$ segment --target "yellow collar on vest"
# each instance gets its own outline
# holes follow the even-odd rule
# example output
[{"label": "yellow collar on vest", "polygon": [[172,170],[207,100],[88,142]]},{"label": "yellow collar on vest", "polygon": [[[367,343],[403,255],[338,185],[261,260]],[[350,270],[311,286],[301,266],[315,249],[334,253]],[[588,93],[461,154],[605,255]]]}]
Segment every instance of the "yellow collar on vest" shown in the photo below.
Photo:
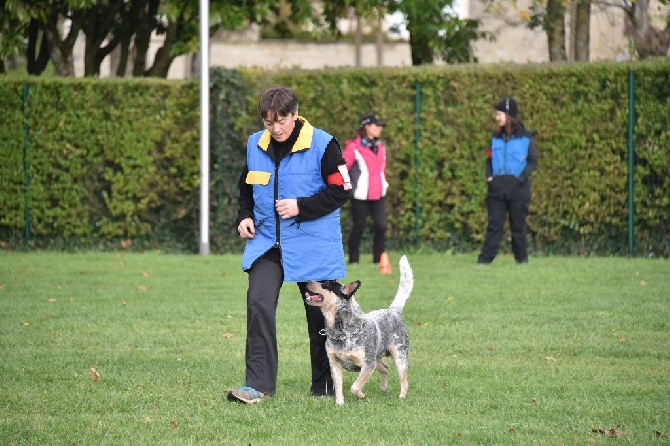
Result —
[{"label": "yellow collar on vest", "polygon": [[[291,150],[292,153],[308,149],[311,145],[313,135],[314,131],[314,127],[302,116],[298,116],[298,120],[302,122],[303,126],[298,136],[298,137]],[[267,151],[271,140],[271,133],[266,129],[263,133],[259,141],[258,145],[262,150]]]}]

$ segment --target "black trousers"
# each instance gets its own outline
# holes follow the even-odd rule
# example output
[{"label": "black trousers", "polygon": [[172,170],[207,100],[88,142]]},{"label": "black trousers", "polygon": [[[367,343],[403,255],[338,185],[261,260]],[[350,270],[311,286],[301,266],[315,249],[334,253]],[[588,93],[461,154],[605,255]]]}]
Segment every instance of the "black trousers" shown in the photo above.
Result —
[{"label": "black trousers", "polygon": [[488,194],[487,201],[488,222],[486,238],[478,259],[478,263],[490,263],[496,257],[504,231],[505,220],[509,215],[509,220],[512,242],[512,248],[516,262],[527,262],[527,241],[526,220],[529,208],[531,194],[530,187],[518,188],[518,183],[514,187],[502,191],[498,190]]},{"label": "black trousers", "polygon": [[351,199],[352,219],[352,227],[349,238],[348,245],[349,263],[357,263],[360,259],[360,245],[362,237],[366,227],[366,220],[369,212],[373,221],[373,263],[379,263],[381,255],[385,249],[386,217],[385,196],[378,200],[361,200]]},{"label": "black trousers", "polygon": [[[278,368],[278,356],[276,322],[276,313],[279,296],[284,277],[282,264],[261,257],[249,271],[249,286],[247,294],[247,323],[245,384],[266,394],[274,395],[276,391]],[[325,348],[325,322],[321,309],[304,304],[305,308],[310,342],[310,351],[312,371],[311,394],[316,395],[324,395],[333,394],[332,381],[329,364]],[[305,283],[297,283],[304,303]]]}]

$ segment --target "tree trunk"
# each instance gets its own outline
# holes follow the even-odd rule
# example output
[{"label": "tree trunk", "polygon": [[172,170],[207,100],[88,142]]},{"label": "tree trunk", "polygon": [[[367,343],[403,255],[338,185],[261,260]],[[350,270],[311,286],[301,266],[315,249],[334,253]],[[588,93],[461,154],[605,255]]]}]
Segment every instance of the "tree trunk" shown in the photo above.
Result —
[{"label": "tree trunk", "polygon": [[27,69],[28,74],[33,75],[39,75],[43,73],[50,59],[49,46],[44,32],[40,27],[39,23],[35,19],[31,19],[28,29],[28,39],[26,51]]},{"label": "tree trunk", "polygon": [[[84,71],[84,76],[96,76],[100,74],[100,67],[103,61],[119,43],[120,37],[113,33],[114,28],[118,20],[124,20],[118,16],[123,5],[123,2],[109,2],[108,6],[96,5],[87,10],[82,29],[86,37],[85,42],[84,60],[85,64]],[[109,38],[107,45],[103,46],[101,45]]]},{"label": "tree trunk", "polygon": [[649,33],[649,21],[648,16],[649,0],[640,0],[633,3],[632,18],[631,16],[634,32],[634,38],[636,49],[640,58],[645,58],[648,54],[648,49],[646,43],[647,37]]},{"label": "tree trunk", "polygon": [[377,23],[376,44],[377,62],[377,66],[383,66],[384,37],[383,24],[384,13],[381,7],[377,7]]},{"label": "tree trunk", "polygon": [[412,65],[415,66],[432,64],[434,60],[433,51],[427,41],[420,35],[418,36],[410,31],[409,34],[409,44],[412,55]]},{"label": "tree trunk", "polygon": [[82,19],[81,14],[71,14],[70,28],[66,36],[62,38],[63,17],[58,11],[54,11],[51,15],[45,26],[45,33],[49,48],[51,61],[54,67],[54,74],[57,76],[75,76],[73,53],[73,49],[82,25]]},{"label": "tree trunk", "polygon": [[575,61],[576,47],[576,27],[577,3],[579,0],[569,2],[567,7],[566,18],[566,30],[568,31],[566,37],[566,50],[567,60],[571,62]]},{"label": "tree trunk", "polygon": [[566,39],[565,20],[565,7],[561,0],[548,0],[544,26],[548,41],[549,53],[549,60],[553,62],[556,61],[566,61],[567,59],[565,43]]},{"label": "tree trunk", "polygon": [[132,36],[127,35],[122,37],[119,43],[110,54],[110,72],[113,77],[124,77],[128,74],[130,74],[128,68],[130,43]]},{"label": "tree trunk", "polygon": [[588,62],[590,59],[590,30],[591,4],[590,0],[580,0],[577,4],[575,21],[574,25],[575,29],[574,53],[576,61],[583,61]]},{"label": "tree trunk", "polygon": [[359,14],[356,12],[356,18],[355,41],[355,67],[360,67],[362,63],[361,47],[362,45],[362,20]]},{"label": "tree trunk", "polygon": [[165,34],[163,45],[156,53],[151,68],[146,71],[145,76],[152,77],[160,77],[167,78],[169,71],[169,69],[174,59],[171,55],[173,45],[177,39],[177,34],[179,30],[180,23],[183,18],[182,17],[169,21]]},{"label": "tree trunk", "polygon": [[649,20],[649,0],[639,0],[633,3],[632,10],[629,15],[633,28],[635,47],[637,53],[640,59],[644,59],[656,56],[666,56],[670,47],[670,12],[666,20],[666,28],[661,30],[657,29],[650,25]]},{"label": "tree trunk", "polygon": [[159,0],[149,0],[145,8],[141,10],[137,20],[137,24],[133,48],[133,76],[138,77],[144,77],[146,68],[146,56],[149,48],[151,36],[155,26],[155,17],[157,13],[159,4]]}]

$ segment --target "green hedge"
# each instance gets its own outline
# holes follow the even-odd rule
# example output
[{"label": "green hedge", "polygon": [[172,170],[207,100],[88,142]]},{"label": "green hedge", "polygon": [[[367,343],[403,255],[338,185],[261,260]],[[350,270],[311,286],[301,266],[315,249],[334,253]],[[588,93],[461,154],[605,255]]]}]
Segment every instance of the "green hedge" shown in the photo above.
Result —
[{"label": "green hedge", "polygon": [[[359,115],[372,109],[389,122],[382,136],[389,150],[389,248],[396,249],[422,246],[430,249],[468,251],[479,248],[486,229],[484,162],[493,122],[493,105],[506,94],[516,96],[525,125],[537,133],[539,165],[534,177],[530,221],[531,250],[535,253],[610,254],[622,255],[628,252],[628,125],[629,71],[635,73],[635,254],[670,256],[670,139],[670,61],[663,59],[650,62],[620,64],[426,67],[421,68],[258,71],[213,69],[211,77],[212,118],[211,135],[211,248],[213,252],[238,251],[243,246],[235,234],[237,179],[244,162],[246,135],[261,128],[256,103],[261,92],[270,85],[286,84],[298,91],[301,114],[315,125],[333,133],[342,144],[356,133]],[[199,187],[198,85],[190,82],[107,80],[0,79],[1,140],[4,163],[0,168],[0,226],[3,241],[10,246],[117,247],[120,240],[132,239],[136,247],[198,251]],[[26,115],[30,124],[28,156],[31,239],[26,236],[22,90],[25,82],[31,88]],[[348,233],[351,217],[345,206],[342,229]]]},{"label": "green hedge", "polygon": [[[3,116],[8,115],[12,118],[0,124],[4,164],[0,168],[0,181],[4,192],[0,198],[0,221],[4,239],[34,243],[38,246],[101,247],[118,240],[151,239],[167,231],[171,240],[186,247],[193,236],[178,229],[192,231],[199,178],[198,88],[193,83],[81,80],[48,80],[31,78],[24,81],[10,80],[0,82],[0,98],[14,98],[11,104],[3,105]],[[24,129],[21,125],[23,111],[29,127],[27,147]],[[29,209],[29,229],[25,229],[26,201]],[[27,101],[22,105],[24,84],[28,89]],[[27,169],[29,178],[22,174]]]}]

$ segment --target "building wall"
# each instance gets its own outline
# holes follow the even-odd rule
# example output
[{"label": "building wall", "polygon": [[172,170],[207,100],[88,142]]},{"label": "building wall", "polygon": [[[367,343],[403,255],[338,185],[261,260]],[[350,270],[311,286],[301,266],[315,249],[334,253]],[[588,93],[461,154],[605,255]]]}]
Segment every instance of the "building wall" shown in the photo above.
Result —
[{"label": "building wall", "polygon": [[[532,0],[518,0],[515,8],[506,6],[497,13],[487,12],[483,3],[479,0],[464,0],[469,17],[479,17],[483,24],[483,29],[495,34],[495,42],[481,40],[474,43],[474,53],[481,63],[498,63],[502,62],[523,63],[539,63],[548,61],[548,44],[546,35],[542,29],[531,30],[525,24],[522,14],[529,9]],[[624,34],[624,11],[615,7],[604,10],[592,5],[590,29],[590,60],[625,60],[629,58],[628,41]],[[566,40],[570,41],[570,12],[566,13],[568,25]],[[519,24],[511,27],[509,23]],[[566,41],[566,50],[570,47]],[[572,54],[568,54],[569,60]]]},{"label": "building wall", "polygon": [[[210,51],[210,58],[213,65],[233,68],[242,66],[251,67],[259,67],[268,69],[297,67],[307,69],[317,69],[327,67],[350,67],[355,66],[356,58],[356,46],[352,43],[322,43],[287,41],[278,40],[274,41],[263,40],[259,42],[211,42]],[[382,59],[382,66],[404,66],[411,65],[411,53],[407,42],[383,44]],[[372,43],[361,44],[361,65],[367,67],[378,65],[376,45]]]}]

